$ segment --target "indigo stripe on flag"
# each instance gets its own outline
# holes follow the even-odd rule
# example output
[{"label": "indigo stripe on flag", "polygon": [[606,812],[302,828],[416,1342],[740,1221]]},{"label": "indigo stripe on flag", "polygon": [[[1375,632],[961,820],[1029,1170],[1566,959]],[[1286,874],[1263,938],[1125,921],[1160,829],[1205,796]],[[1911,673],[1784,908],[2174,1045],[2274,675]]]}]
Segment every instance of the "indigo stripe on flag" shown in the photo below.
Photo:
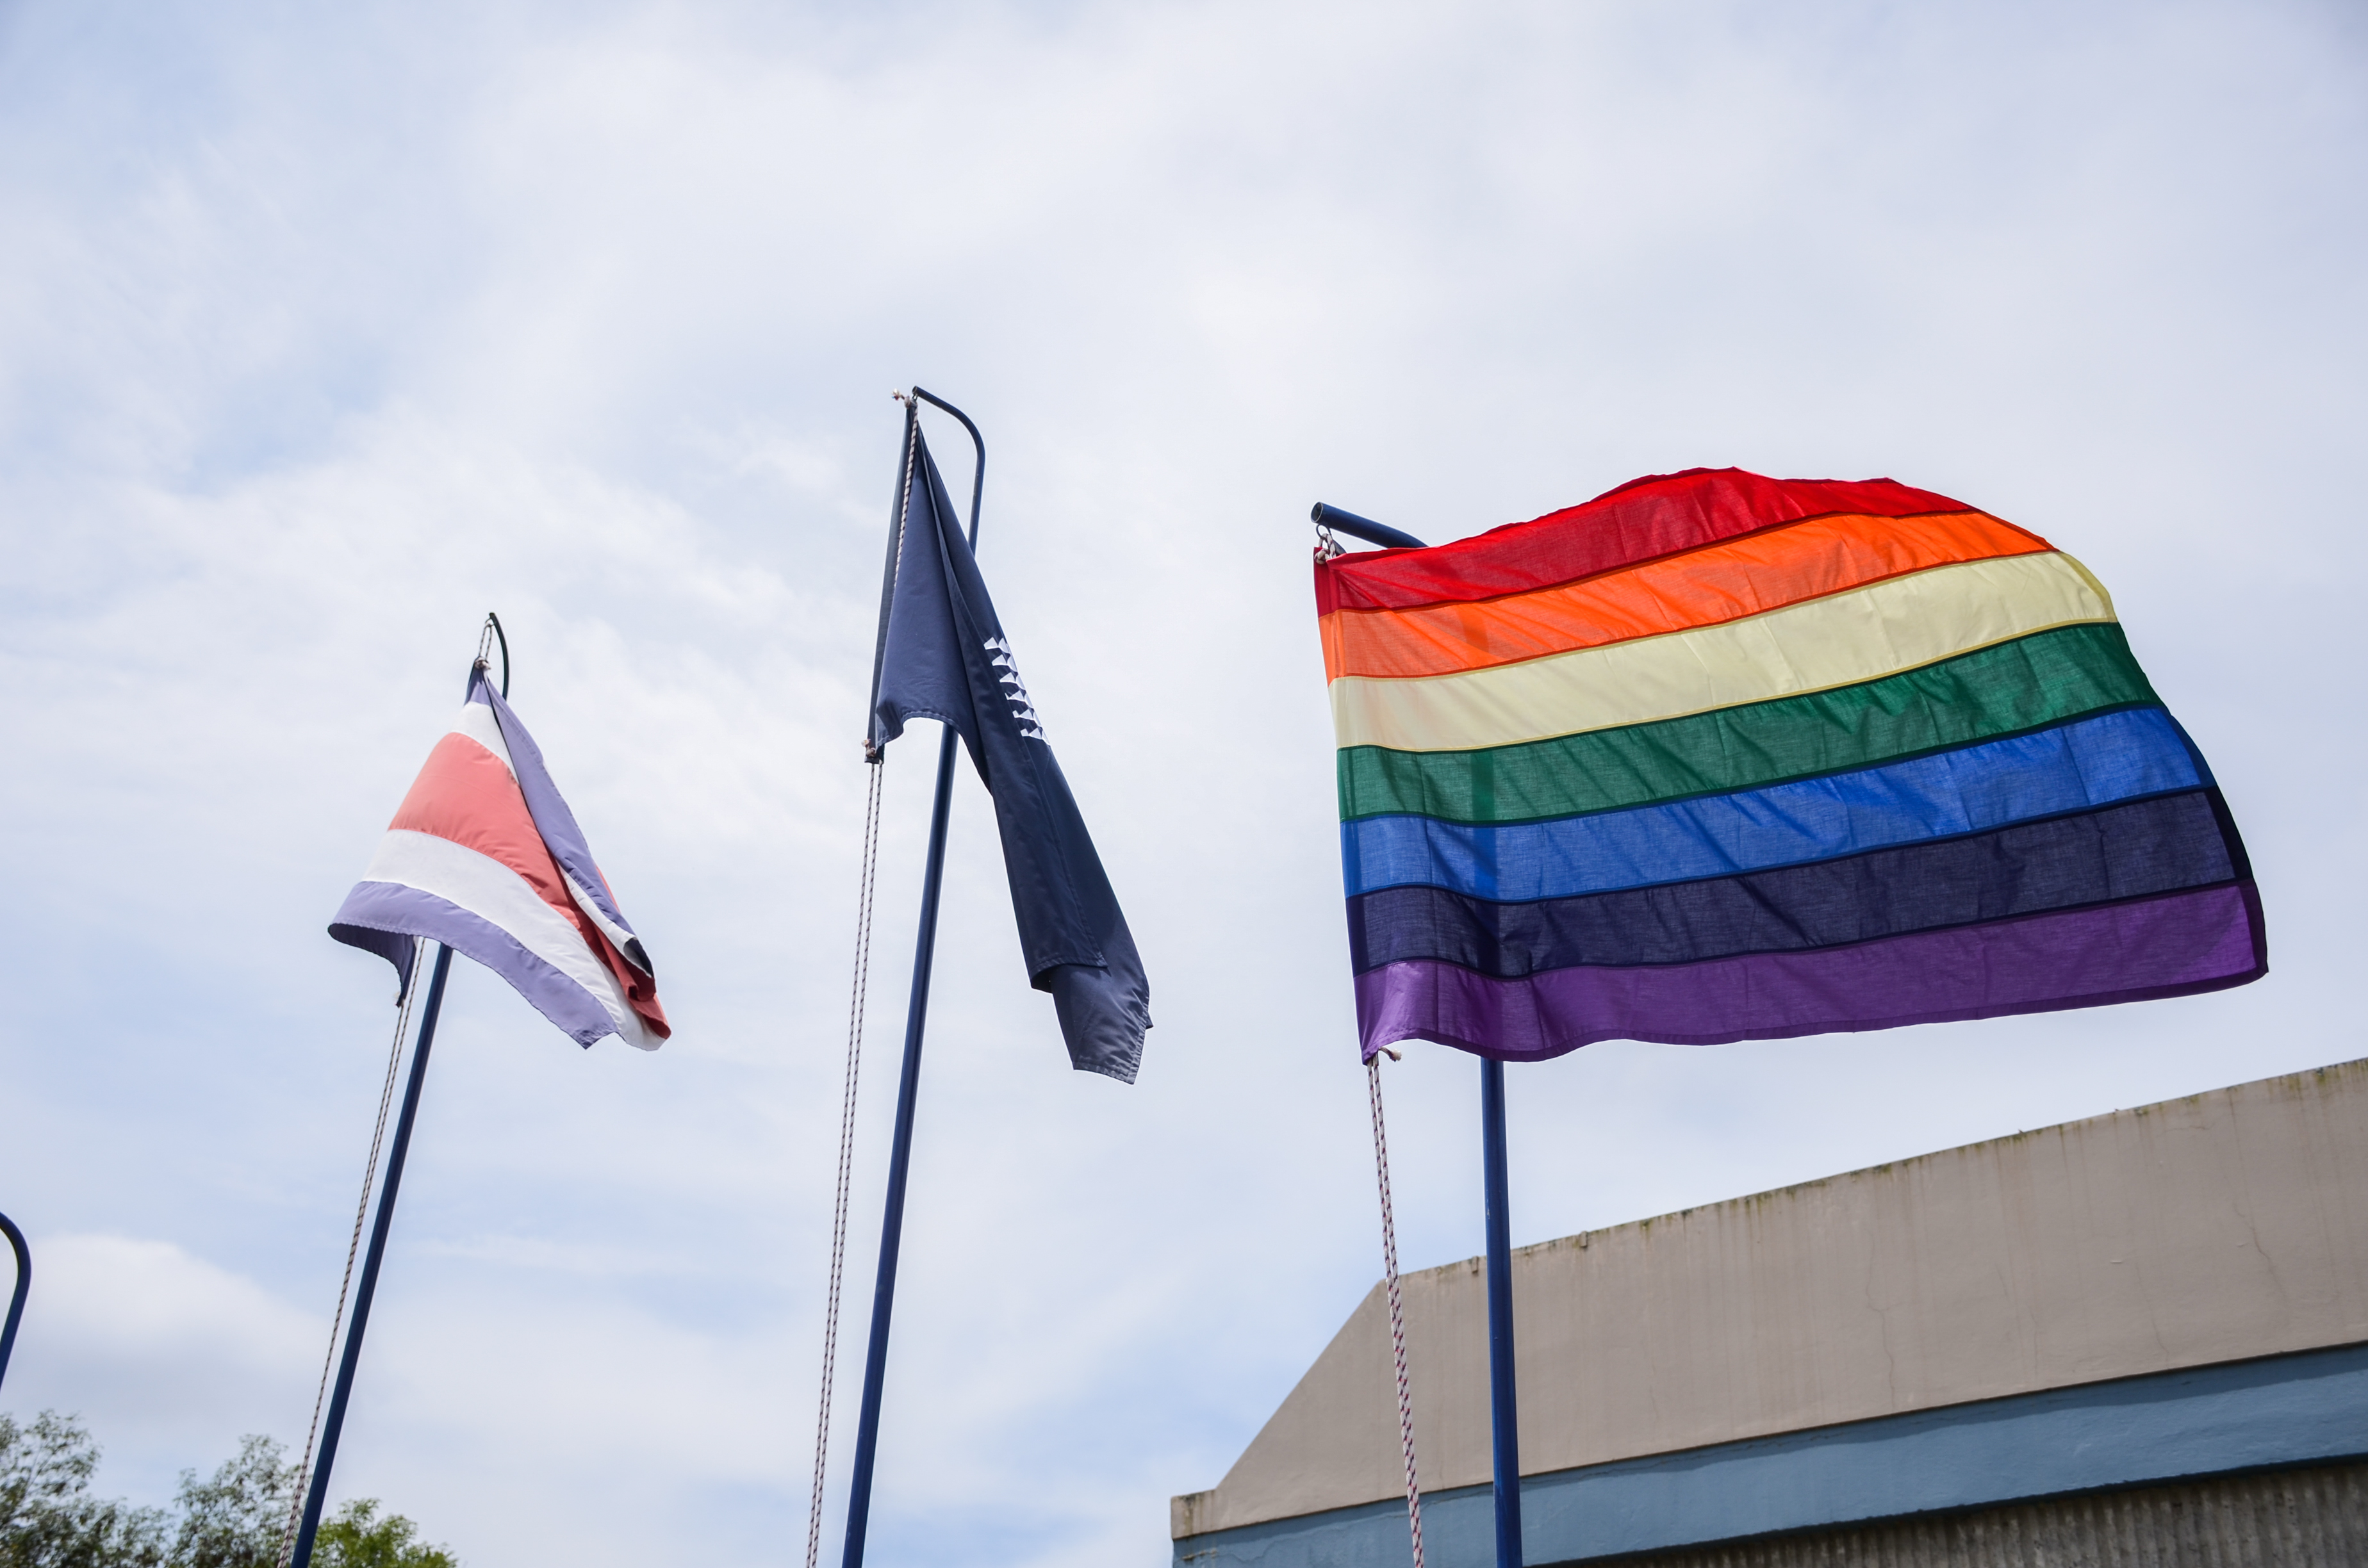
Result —
[{"label": "indigo stripe on flag", "polygon": [[1614,1038],[1670,1044],[1709,1044],[1975,1018],[2192,994],[2243,984],[2267,972],[2259,895],[2247,882],[2157,898],[1802,953],[1758,954],[1697,964],[1635,969],[1571,968],[1516,980],[1493,980],[1443,962],[1400,962],[1357,976],[1356,992],[1363,1052],[1408,1039],[1429,1040],[1503,1060],[1537,1060]]},{"label": "indigo stripe on flag", "polygon": [[1495,977],[1510,978],[1577,965],[1680,964],[1749,952],[1803,950],[2214,884],[2247,874],[2207,789],[1964,836],[1753,873],[1521,903],[1493,903],[1430,887],[1397,887],[1348,900],[1352,963],[1359,971],[1408,960],[1441,960]]},{"label": "indigo stripe on flag", "polygon": [[1501,827],[1472,826],[1412,814],[1361,818],[1341,824],[1344,878],[1349,895],[1400,885],[1427,884],[1491,901],[1531,901],[1734,874],[1969,833],[2206,784],[2183,737],[2162,709],[2120,710],[2015,738],[1932,754],[1884,767],[1661,805]]}]

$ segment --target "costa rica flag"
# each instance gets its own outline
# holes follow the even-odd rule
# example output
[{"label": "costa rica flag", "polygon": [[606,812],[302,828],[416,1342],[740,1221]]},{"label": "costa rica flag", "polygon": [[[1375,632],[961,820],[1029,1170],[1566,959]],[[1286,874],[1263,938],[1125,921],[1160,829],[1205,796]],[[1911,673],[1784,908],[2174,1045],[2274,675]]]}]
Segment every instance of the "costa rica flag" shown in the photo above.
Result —
[{"label": "costa rica flag", "polygon": [[499,973],[558,1028],[585,1047],[612,1032],[637,1049],[655,1050],[670,1035],[647,951],[620,910],[532,737],[479,665],[473,671],[461,716],[436,745],[392,822],[371,862],[328,928],[333,938],[387,958],[408,987],[417,937],[440,942]]}]

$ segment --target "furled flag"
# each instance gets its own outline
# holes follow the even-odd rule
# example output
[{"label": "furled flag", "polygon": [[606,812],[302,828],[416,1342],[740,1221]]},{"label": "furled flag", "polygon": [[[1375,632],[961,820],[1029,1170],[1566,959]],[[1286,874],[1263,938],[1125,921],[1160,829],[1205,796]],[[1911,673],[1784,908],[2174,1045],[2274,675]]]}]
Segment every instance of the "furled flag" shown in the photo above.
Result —
[{"label": "furled flag", "polygon": [[369,866],[328,929],[337,940],[387,957],[407,986],[416,937],[438,941],[496,971],[562,1030],[585,1046],[611,1032],[642,1050],[655,1050],[669,1035],[648,955],[622,915],[526,727],[487,680],[483,664],[473,671],[461,717],[432,751]]},{"label": "furled flag", "polygon": [[1732,469],[1636,480],[1589,503],[1443,546],[1340,555],[1315,567],[1318,610],[1335,723],[1348,913],[1362,1051],[1419,1038],[1502,1059],[1547,1058],[1603,1039],[1710,1044],[2077,1007],[2213,991],[2259,979],[2268,968],[2261,909],[2243,846],[2210,771],[2136,665],[2106,592],[2083,566],[2034,535],[1950,499],[1890,482],[1778,482]]},{"label": "furled flag", "polygon": [[1147,980],[1126,923],[1032,702],[938,472],[916,423],[886,608],[870,741],[882,746],[915,718],[935,719],[960,733],[993,799],[1023,952],[1034,988],[1051,993],[1073,1066],[1133,1083],[1150,1020]]}]

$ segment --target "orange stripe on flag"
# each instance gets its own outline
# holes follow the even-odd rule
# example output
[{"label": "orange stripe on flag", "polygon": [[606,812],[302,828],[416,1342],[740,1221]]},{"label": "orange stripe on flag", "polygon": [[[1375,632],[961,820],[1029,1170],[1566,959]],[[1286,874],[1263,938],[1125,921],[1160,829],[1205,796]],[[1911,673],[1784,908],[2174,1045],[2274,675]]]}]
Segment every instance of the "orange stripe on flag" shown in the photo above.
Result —
[{"label": "orange stripe on flag", "polygon": [[1572,583],[1491,600],[1402,609],[1343,609],[1320,618],[1327,677],[1417,677],[1475,670],[1606,644],[1725,622],[1938,565],[2044,551],[2045,540],[1985,513],[1964,512],[1902,517],[1848,515],[1818,517]]}]

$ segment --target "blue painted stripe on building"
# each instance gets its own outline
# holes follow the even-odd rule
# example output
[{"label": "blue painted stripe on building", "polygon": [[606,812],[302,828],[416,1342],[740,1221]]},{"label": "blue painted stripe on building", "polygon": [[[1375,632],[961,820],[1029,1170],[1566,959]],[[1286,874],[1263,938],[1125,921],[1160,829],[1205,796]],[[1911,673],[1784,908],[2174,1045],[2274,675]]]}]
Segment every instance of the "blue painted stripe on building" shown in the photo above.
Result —
[{"label": "blue painted stripe on building", "polygon": [[[2044,1392],[1524,1478],[1522,1492],[1528,1561],[1542,1565],[2231,1471],[2368,1456],[2368,1343],[2331,1349]],[[1191,1537],[1174,1543],[1178,1568],[1403,1568],[1409,1558],[1403,1502],[1380,1503]],[[1485,1564],[1493,1559],[1492,1503],[1485,1485],[1425,1495],[1426,1553],[1440,1565]]]},{"label": "blue painted stripe on building", "polygon": [[1494,902],[1529,902],[1770,869],[1987,829],[2200,786],[2209,780],[2165,710],[2149,708],[2117,711],[2028,734],[1848,773],[1652,806],[1504,826],[1462,824],[1419,815],[1365,816],[1341,824],[1345,886],[1349,896],[1395,886],[1431,885]]}]

